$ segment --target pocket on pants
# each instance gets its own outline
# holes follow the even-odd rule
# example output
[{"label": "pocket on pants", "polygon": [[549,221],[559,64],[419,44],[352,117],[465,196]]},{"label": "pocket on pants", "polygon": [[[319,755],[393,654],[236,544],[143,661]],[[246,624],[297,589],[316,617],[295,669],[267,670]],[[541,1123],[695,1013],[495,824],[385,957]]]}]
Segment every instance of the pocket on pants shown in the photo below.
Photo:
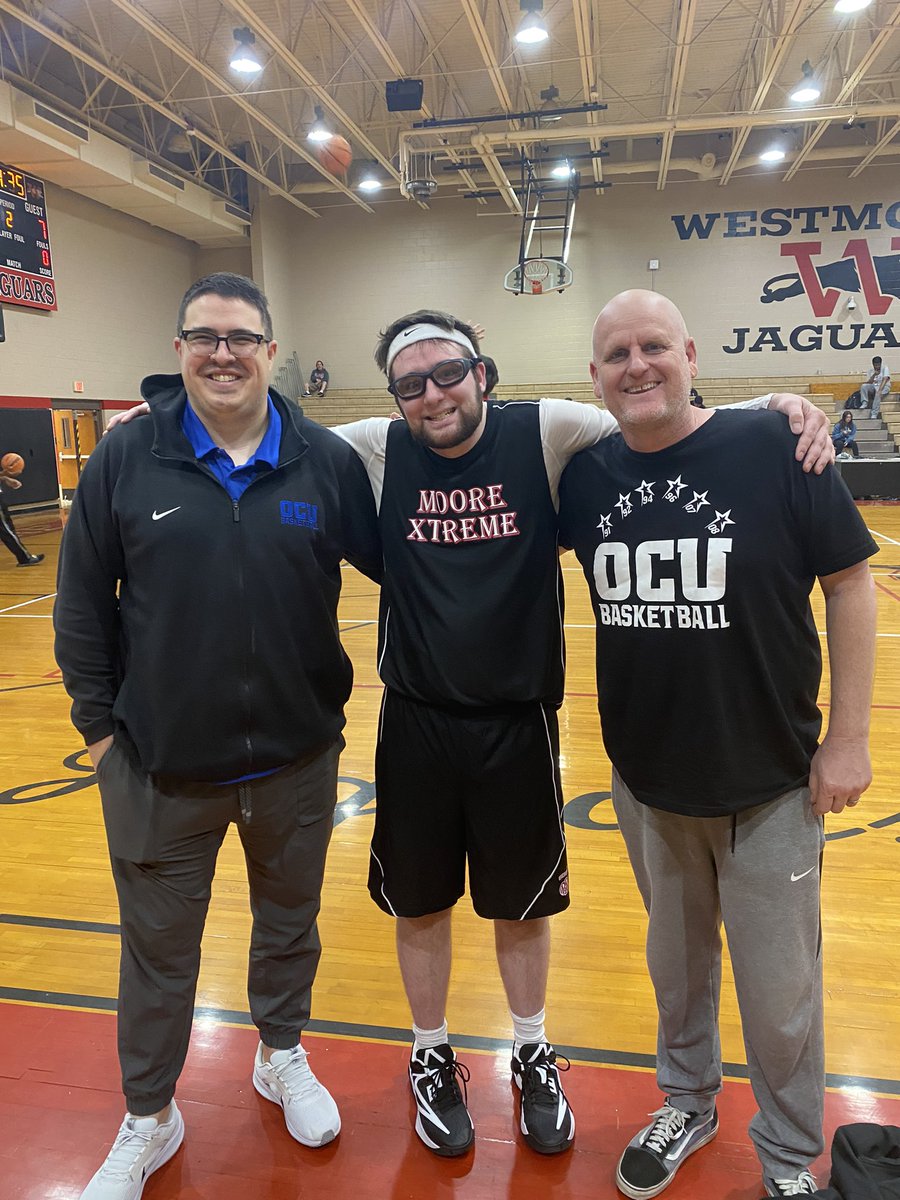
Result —
[{"label": "pocket on pants", "polygon": [[96,775],[110,855],[133,862],[142,862],[152,859],[153,789],[149,779],[115,741],[97,765]]},{"label": "pocket on pants", "polygon": [[337,778],[339,757],[345,741],[341,736],[338,741],[307,765],[295,768],[294,785],[295,789],[297,826],[301,828],[313,825],[325,819],[332,820],[337,800]]}]

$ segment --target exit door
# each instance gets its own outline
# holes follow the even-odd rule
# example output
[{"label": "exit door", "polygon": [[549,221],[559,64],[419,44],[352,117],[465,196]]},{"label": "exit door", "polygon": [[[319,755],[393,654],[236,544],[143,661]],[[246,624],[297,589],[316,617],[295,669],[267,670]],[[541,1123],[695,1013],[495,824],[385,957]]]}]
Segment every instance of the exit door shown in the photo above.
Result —
[{"label": "exit door", "polygon": [[100,435],[99,422],[100,413],[96,410],[54,408],[52,412],[55,446],[61,499],[65,504],[71,500],[84,466],[96,446]]}]

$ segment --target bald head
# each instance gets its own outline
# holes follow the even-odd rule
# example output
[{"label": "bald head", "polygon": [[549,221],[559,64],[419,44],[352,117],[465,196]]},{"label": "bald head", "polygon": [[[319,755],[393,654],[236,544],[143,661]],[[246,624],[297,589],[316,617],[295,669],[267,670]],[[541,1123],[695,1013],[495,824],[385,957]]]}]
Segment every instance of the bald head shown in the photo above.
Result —
[{"label": "bald head", "polygon": [[634,449],[650,451],[664,447],[685,436],[707,417],[691,407],[689,401],[691,383],[696,373],[696,348],[688,333],[682,314],[668,298],[647,290],[635,289],[618,294],[606,305],[597,318],[593,330],[593,356],[590,368],[596,394],[618,420],[624,437]]},{"label": "bald head", "polygon": [[672,301],[658,293],[643,289],[630,289],[622,292],[613,297],[600,312],[593,327],[592,342],[596,362],[598,336],[602,338],[608,330],[633,320],[655,320],[666,324],[681,337],[684,346],[688,345],[689,337],[686,324],[680,311]]}]

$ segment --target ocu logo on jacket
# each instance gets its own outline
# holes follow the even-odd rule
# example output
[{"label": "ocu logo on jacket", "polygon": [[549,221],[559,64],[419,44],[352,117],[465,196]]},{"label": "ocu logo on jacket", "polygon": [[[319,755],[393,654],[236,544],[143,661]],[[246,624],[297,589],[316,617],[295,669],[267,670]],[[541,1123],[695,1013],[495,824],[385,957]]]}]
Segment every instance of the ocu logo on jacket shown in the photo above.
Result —
[{"label": "ocu logo on jacket", "polygon": [[280,500],[281,524],[286,525],[300,526],[314,529],[318,529],[318,505],[309,502],[288,500]]}]

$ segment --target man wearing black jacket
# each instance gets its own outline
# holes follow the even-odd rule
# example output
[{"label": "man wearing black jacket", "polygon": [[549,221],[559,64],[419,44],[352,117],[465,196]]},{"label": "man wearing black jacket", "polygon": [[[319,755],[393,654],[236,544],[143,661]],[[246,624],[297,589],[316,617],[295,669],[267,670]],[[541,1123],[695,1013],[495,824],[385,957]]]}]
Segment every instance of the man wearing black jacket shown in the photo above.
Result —
[{"label": "man wearing black jacket", "polygon": [[138,1200],[147,1176],[175,1154],[185,1131],[173,1094],[187,1052],[204,924],[217,852],[230,822],[236,823],[247,861],[253,919],[249,979],[250,1008],[261,1038],[252,1075],[257,1092],[282,1106],[290,1134],[307,1146],[323,1146],[340,1132],[338,1107],[310,1070],[298,1035],[309,1019],[311,990],[320,953],[316,921],[333,813],[344,704],[351,690],[352,668],[338,640],[336,611],[344,556],[376,578],[381,559],[372,491],[359,458],[343,441],[303,417],[268,385],[276,349],[266,298],[248,278],[220,273],[195,282],[181,301],[175,343],[182,374],[147,378],[141,393],[154,401],[152,415],[104,439],[82,476],[62,545],[56,608],[57,658],[73,703],[73,718],[97,771],[121,916],[119,1047],[127,1114],[110,1154],[83,1193],[84,1200]]}]

